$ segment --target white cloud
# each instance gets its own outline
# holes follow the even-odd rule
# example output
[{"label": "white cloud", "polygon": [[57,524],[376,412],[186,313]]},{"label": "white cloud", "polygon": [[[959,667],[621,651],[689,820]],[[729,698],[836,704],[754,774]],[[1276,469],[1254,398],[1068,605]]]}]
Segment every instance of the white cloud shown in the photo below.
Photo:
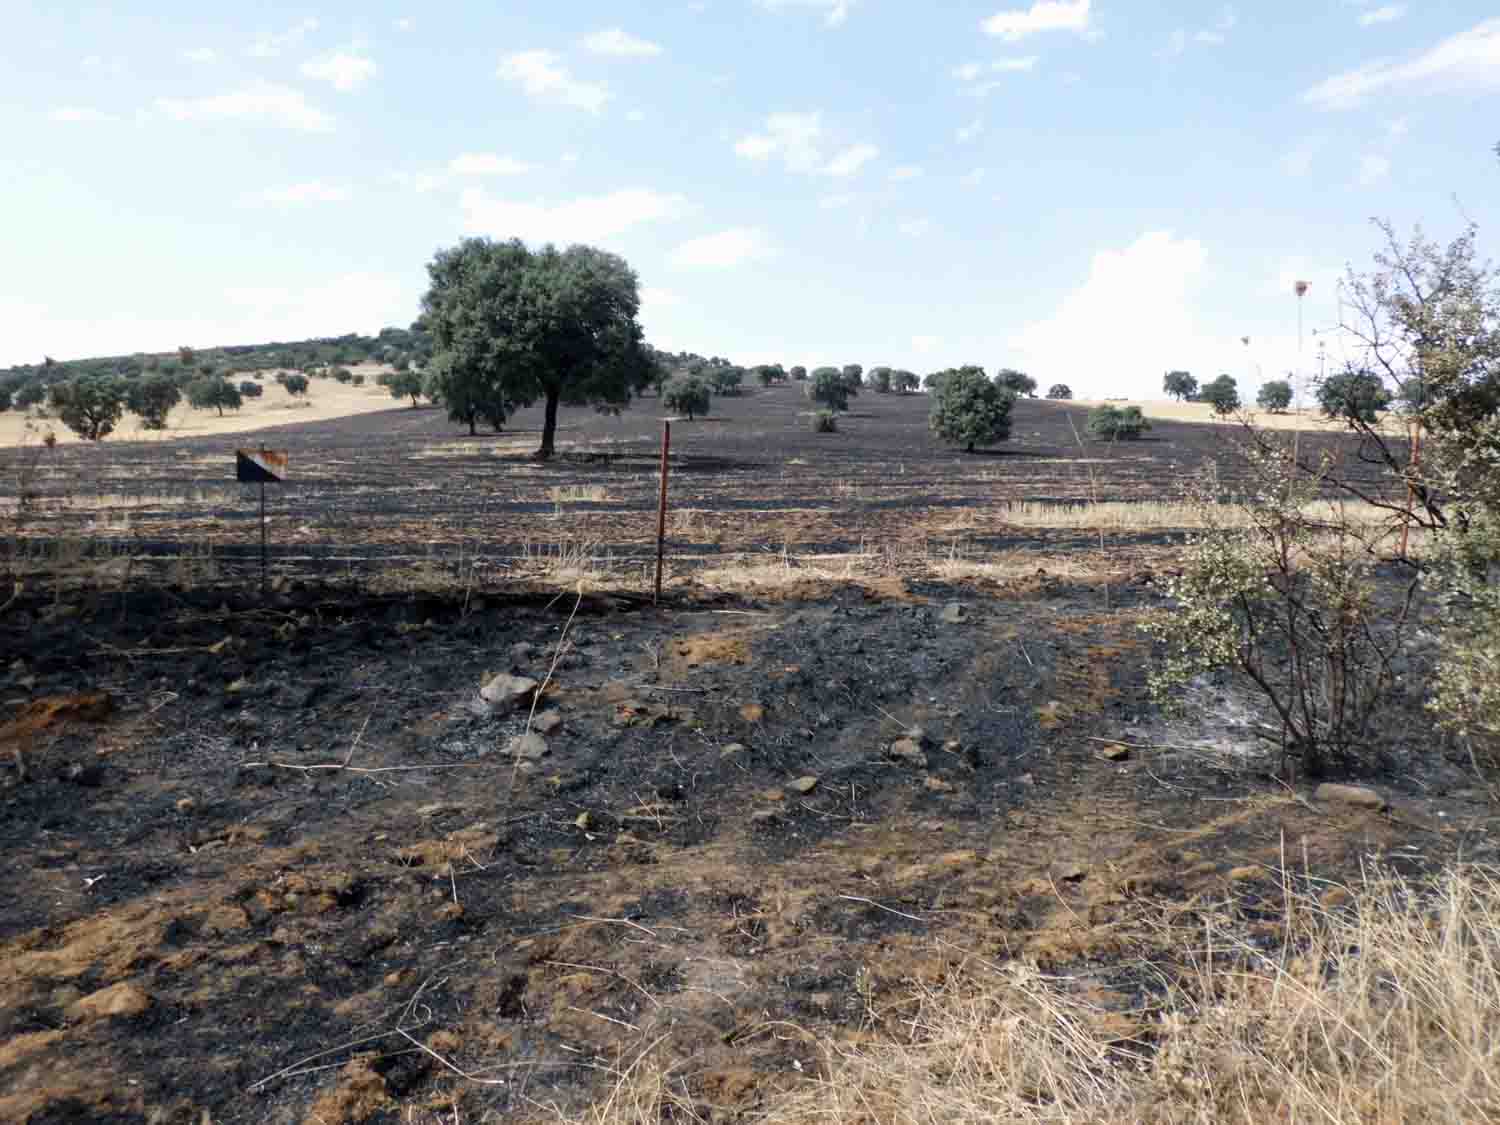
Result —
[{"label": "white cloud", "polygon": [[277,34],[264,33],[247,49],[247,53],[253,57],[267,58],[279,55],[283,49],[300,44],[307,35],[319,29],[319,20],[309,17],[285,31]]},{"label": "white cloud", "polygon": [[879,155],[879,149],[872,144],[863,143],[853,145],[843,150],[833,157],[823,170],[825,174],[837,177],[845,177],[855,174],[867,163]]},{"label": "white cloud", "polygon": [[830,27],[837,27],[845,23],[856,0],[756,0],[760,6],[773,11],[793,7],[821,9],[825,14],[825,24]]},{"label": "white cloud", "polygon": [[789,170],[799,172],[814,172],[821,163],[820,142],[823,131],[820,114],[816,112],[800,113],[775,113],[766,118],[765,132],[746,136],[736,143],[735,152],[743,158],[760,161],[776,156],[781,158]]},{"label": "white cloud", "polygon": [[1193,300],[1208,257],[1202,243],[1159,231],[1145,233],[1124,250],[1102,250],[1093,257],[1088,277],[1080,287],[1062,298],[1053,314],[1024,328],[1008,342],[1022,353],[1031,369],[1047,372],[1047,378],[1070,382],[1076,391],[1126,395],[1159,394],[1161,372],[1178,367],[1209,371],[1223,349],[1199,330],[1193,311]]},{"label": "white cloud", "polygon": [[987,174],[987,170],[983,168],[976,168],[963,176],[960,181],[964,186],[978,186],[985,178]]},{"label": "white cloud", "polygon": [[1171,33],[1165,46],[1157,52],[1158,57],[1168,59],[1174,58],[1183,54],[1186,49],[1188,38],[1186,30],[1178,27]]},{"label": "white cloud", "polygon": [[158,98],[154,104],[159,112],[177,121],[234,121],[267,125],[307,132],[330,132],[336,120],[329,114],[309,104],[303,94],[294,88],[268,83],[261,83],[228,93],[194,99]]},{"label": "white cloud", "polygon": [[919,238],[929,234],[933,226],[931,218],[921,217],[900,222],[897,228],[902,235],[913,238]]},{"label": "white cloud", "polygon": [[280,205],[298,205],[312,203],[344,202],[351,198],[351,191],[346,187],[327,184],[320,181],[310,181],[284,187],[266,189],[246,197],[246,202]]},{"label": "white cloud", "polygon": [[577,164],[580,158],[578,153],[574,152],[566,152],[559,158],[564,165],[573,165]]},{"label": "white cloud", "polygon": [[1379,154],[1366,154],[1361,157],[1357,178],[1360,185],[1365,186],[1370,186],[1386,178],[1391,170],[1391,161],[1387,156]]},{"label": "white cloud", "polygon": [[1001,80],[991,77],[981,81],[984,75],[1027,73],[1034,71],[1039,60],[1036,55],[998,59],[986,64],[970,62],[954,68],[952,76],[967,84],[964,93],[976,97],[984,97],[1004,84]]},{"label": "white cloud", "polygon": [[731,228],[717,233],[687,241],[676,248],[667,258],[673,266],[688,268],[729,268],[751,261],[769,257],[771,250],[765,233],[758,228]]},{"label": "white cloud", "polygon": [[507,176],[523,174],[532,170],[532,165],[512,157],[491,153],[465,153],[454,158],[449,164],[449,171],[457,175],[481,176],[494,175]]},{"label": "white cloud", "polygon": [[1301,100],[1323,109],[1347,109],[1360,105],[1376,93],[1399,90],[1417,94],[1464,89],[1500,89],[1500,18],[1491,18],[1404,61],[1379,60],[1329,78],[1306,91]]},{"label": "white cloud", "polygon": [[894,168],[889,175],[889,179],[895,182],[903,182],[919,178],[925,173],[921,167],[912,165],[904,165]]},{"label": "white cloud", "polygon": [[1407,135],[1410,129],[1410,117],[1403,116],[1392,120],[1388,123],[1386,131],[1388,139],[1392,141],[1397,140]]},{"label": "white cloud", "polygon": [[1406,4],[1390,4],[1362,13],[1359,18],[1359,26],[1366,27],[1393,22],[1403,18],[1407,10]]},{"label": "white cloud", "polygon": [[49,112],[48,116],[50,120],[62,123],[103,123],[118,120],[114,116],[96,108],[90,107],[67,106],[56,108]]},{"label": "white cloud", "polygon": [[611,97],[606,86],[577,79],[562,65],[554,52],[543,50],[529,50],[508,54],[502,60],[497,74],[501,79],[520,87],[527,96],[539,101],[550,101],[598,114]]},{"label": "white cloud", "polygon": [[448,176],[439,173],[427,172],[411,173],[398,171],[389,173],[386,178],[402,187],[409,188],[419,194],[425,194],[444,186],[448,183]]},{"label": "white cloud", "polygon": [[1216,30],[1200,30],[1194,34],[1194,40],[1200,44],[1211,45],[1223,45],[1226,41],[1226,37],[1223,33]]},{"label": "white cloud", "polygon": [[663,53],[663,48],[655,43],[633,35],[619,28],[596,31],[582,39],[582,45],[587,51],[597,54],[616,57],[654,57]]},{"label": "white cloud", "polygon": [[375,76],[379,69],[374,61],[360,55],[347,52],[337,52],[303,63],[299,71],[306,77],[330,83],[337,91],[346,92],[354,90]]},{"label": "white cloud", "polygon": [[1315,158],[1324,145],[1323,139],[1318,137],[1308,137],[1300,141],[1280,158],[1279,163],[1281,169],[1286,175],[1297,178],[1307,175]]},{"label": "white cloud", "polygon": [[970,62],[958,66],[953,69],[953,76],[963,82],[972,82],[982,74],[984,69],[983,64],[976,62]]},{"label": "white cloud", "polygon": [[981,25],[986,34],[1014,41],[1036,33],[1052,31],[1071,31],[1081,34],[1089,31],[1091,0],[1037,0],[1029,8],[1001,11],[983,21]]},{"label": "white cloud", "polygon": [[628,122],[637,123],[644,121],[646,117],[645,111],[635,109],[630,111],[625,115]]},{"label": "white cloud", "polygon": [[199,47],[181,51],[180,55],[184,60],[197,63],[209,63],[216,62],[219,56],[216,50],[210,47]]},{"label": "white cloud", "polygon": [[855,195],[847,193],[838,193],[824,196],[818,201],[819,208],[825,210],[836,210],[843,209],[853,204],[857,200]]},{"label": "white cloud", "polygon": [[976,119],[971,122],[957,129],[955,135],[957,142],[961,144],[969,143],[983,132],[984,126],[982,119]]},{"label": "white cloud", "polygon": [[412,30],[414,25],[412,19],[403,17],[394,20],[392,25],[395,30],[402,32],[408,32]]},{"label": "white cloud", "polygon": [[589,243],[610,239],[638,225],[676,217],[686,210],[685,200],[679,195],[669,195],[646,189],[625,189],[598,196],[588,196],[557,203],[515,201],[490,198],[477,188],[469,188],[462,193],[461,202],[466,232],[503,238],[518,237],[530,242]]}]

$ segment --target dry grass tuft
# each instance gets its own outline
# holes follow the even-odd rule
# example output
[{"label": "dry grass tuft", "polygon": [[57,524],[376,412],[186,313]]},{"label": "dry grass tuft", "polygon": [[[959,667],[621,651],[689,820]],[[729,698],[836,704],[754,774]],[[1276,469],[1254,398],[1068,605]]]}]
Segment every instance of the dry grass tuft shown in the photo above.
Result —
[{"label": "dry grass tuft", "polygon": [[[1269,952],[1244,934],[1214,923],[1170,935],[1163,959],[1178,975],[1147,1010],[1108,1012],[1090,999],[1086,978],[1043,975],[1028,965],[969,962],[940,986],[922,988],[887,1012],[883,1042],[822,1040],[823,1073],[776,1095],[743,1119],[782,1125],[889,1122],[893,1125],[977,1125],[994,1122],[1335,1123],[1475,1122],[1500,1120],[1500,872],[1461,867],[1422,888],[1380,875],[1351,890],[1288,894],[1281,941]],[[578,1121],[599,1125],[704,1119],[677,1070],[653,1061],[623,1071],[609,1096]]]}]

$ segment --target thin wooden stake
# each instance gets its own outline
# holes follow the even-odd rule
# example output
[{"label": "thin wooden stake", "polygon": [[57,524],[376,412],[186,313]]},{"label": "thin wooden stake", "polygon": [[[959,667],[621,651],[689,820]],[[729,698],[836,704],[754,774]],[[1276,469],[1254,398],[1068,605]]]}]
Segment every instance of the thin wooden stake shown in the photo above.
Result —
[{"label": "thin wooden stake", "polygon": [[653,605],[659,604],[662,584],[666,522],[670,440],[670,421],[664,420],[660,472],[660,485],[657,539],[657,548]]}]

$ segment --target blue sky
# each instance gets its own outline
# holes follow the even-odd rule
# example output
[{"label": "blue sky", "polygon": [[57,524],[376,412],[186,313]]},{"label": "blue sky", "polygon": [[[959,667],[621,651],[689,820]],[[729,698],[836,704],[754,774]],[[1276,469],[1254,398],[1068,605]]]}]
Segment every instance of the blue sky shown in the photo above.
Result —
[{"label": "blue sky", "polygon": [[468,234],[592,243],[625,255],[642,278],[642,318],[652,343],[756,362],[1016,366],[1086,394],[1156,394],[1167,367],[1268,378],[1297,361],[1294,279],[1309,279],[1308,328],[1335,324],[1335,281],[1348,261],[1362,267],[1378,244],[1372,215],[1447,237],[1472,218],[1489,253],[1500,243],[1500,19],[1491,0],[1309,0],[1221,6],[1172,0],[995,0],[925,4],[895,0],[744,0],[225,6],[186,2],[88,7],[11,2],[0,47],[0,127],[8,141],[0,179],[0,363],[367,331],[414,319],[431,252]]}]

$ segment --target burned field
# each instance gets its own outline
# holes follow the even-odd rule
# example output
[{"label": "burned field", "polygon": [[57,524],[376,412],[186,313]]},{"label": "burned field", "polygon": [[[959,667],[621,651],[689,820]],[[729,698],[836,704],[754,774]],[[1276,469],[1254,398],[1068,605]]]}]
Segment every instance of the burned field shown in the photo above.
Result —
[{"label": "burned field", "polygon": [[[769,552],[836,556],[876,551],[919,559],[1053,546],[1064,552],[1090,540],[1067,507],[1176,500],[1178,482],[1229,451],[1239,427],[1162,422],[1142,441],[1113,444],[1086,440],[1086,408],[1024,400],[1016,405],[1011,441],[973,457],[941,446],[927,433],[925,396],[860,396],[835,435],[810,433],[807,403],[794,385],[716,401],[713,417],[673,425],[668,536],[676,572]],[[661,423],[657,400],[646,398],[616,417],[578,409],[564,412],[557,461],[534,462],[540,411],[522,411],[505,433],[469,436],[434,409],[394,411],[261,432],[245,441],[289,450],[292,479],[270,491],[272,554],[308,577],[375,573],[404,566],[471,568],[477,559],[486,578],[513,577],[552,557],[584,558],[625,571],[654,554]],[[233,484],[233,443],[220,440],[59,447],[42,458],[30,486],[45,517],[31,528],[39,538],[70,537],[65,557],[133,558],[141,565],[185,558],[194,573],[232,571],[258,549],[255,494]],[[1129,515],[1111,540],[1118,550],[1163,541],[1159,526],[1132,527]],[[1309,450],[1328,447],[1361,473],[1354,447],[1344,439],[1308,435]],[[1054,515],[1035,526],[1017,518],[1016,505],[1038,506]],[[1230,459],[1222,467],[1226,490],[1243,486]]]},{"label": "burned field", "polygon": [[[1319,887],[1373,861],[1416,872],[1461,854],[1495,860],[1489,807],[1447,775],[1391,786],[1389,811],[1315,802],[1236,759],[1252,720],[1232,690],[1206,695],[1191,725],[1166,726],[1145,698],[1141,614],[1157,606],[1163,532],[1126,534],[1016,526],[1009,503],[1161,498],[1177,466],[1200,464],[1223,438],[1216,428],[1165,425],[1139,446],[1075,446],[1064,408],[1023,403],[1010,452],[980,459],[935,451],[921,432],[920,403],[863,398],[839,435],[811,435],[790,390],[729,407],[725,419],[675,427],[674,504],[673,579],[659,608],[639,592],[654,516],[654,423],[645,410],[613,419],[577,415],[568,458],[548,466],[525,460],[532,435],[455,436],[433,411],[404,411],[265,437],[290,452],[297,479],[276,502],[277,587],[265,598],[247,581],[251,507],[223,477],[224,449],[197,445],[58,450],[39,486],[46,501],[25,584],[0,615],[0,830],[8,892],[0,906],[0,1119],[20,1121],[293,1122],[569,1119],[643,1053],[664,1059],[702,1120],[748,1116],[825,1065],[819,1042],[862,1042],[886,1033],[911,988],[939,984],[971,959],[1034,964],[1090,997],[1110,1041],[1145,1044],[1177,937],[1216,921],[1272,946],[1288,877]],[[521,573],[549,544],[584,544],[625,582],[538,580]],[[779,582],[733,582],[762,555],[778,559]],[[840,553],[888,563],[830,581]],[[473,580],[423,583],[420,565],[456,574],[461,550]],[[998,557],[1007,568],[943,574],[941,563]]]}]

